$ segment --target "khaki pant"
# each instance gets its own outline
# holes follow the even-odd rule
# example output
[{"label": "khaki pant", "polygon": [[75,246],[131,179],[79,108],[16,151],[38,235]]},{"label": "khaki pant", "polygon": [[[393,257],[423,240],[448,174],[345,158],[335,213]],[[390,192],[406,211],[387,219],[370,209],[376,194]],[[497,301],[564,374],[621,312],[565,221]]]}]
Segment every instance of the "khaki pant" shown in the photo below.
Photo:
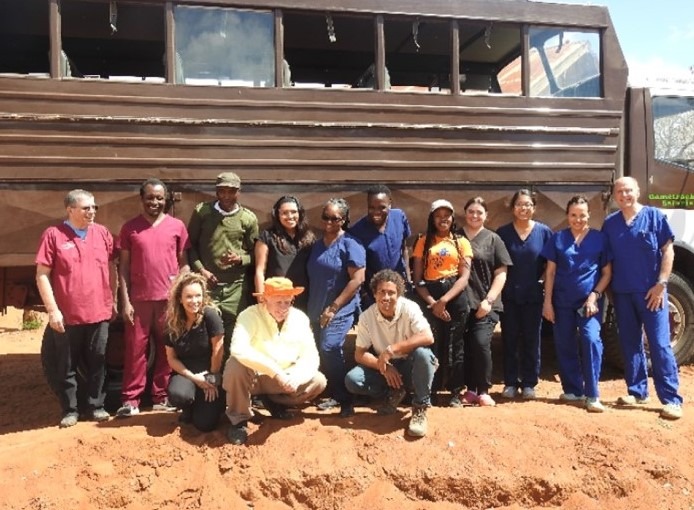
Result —
[{"label": "khaki pant", "polygon": [[226,392],[226,413],[233,425],[249,419],[253,416],[251,401],[251,395],[266,395],[274,402],[287,406],[294,406],[311,401],[320,395],[324,390],[327,384],[326,378],[321,372],[317,372],[311,380],[299,386],[295,392],[286,394],[275,379],[265,375],[261,375],[241,364],[232,356],[226,363],[223,375],[223,386]]}]

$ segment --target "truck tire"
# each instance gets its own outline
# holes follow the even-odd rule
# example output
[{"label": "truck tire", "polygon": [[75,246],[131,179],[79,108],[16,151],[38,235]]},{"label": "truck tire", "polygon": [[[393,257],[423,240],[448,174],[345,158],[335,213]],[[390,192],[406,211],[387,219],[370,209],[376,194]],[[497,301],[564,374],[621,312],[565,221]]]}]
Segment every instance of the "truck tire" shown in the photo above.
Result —
[{"label": "truck tire", "polygon": [[694,354],[694,291],[691,283],[681,273],[673,272],[670,277],[668,284],[670,318],[671,336],[671,343],[676,360],[679,365],[685,364],[691,362]]},{"label": "truck tire", "polygon": [[[679,273],[673,272],[668,283],[669,311],[671,334],[671,344],[678,366],[691,362],[694,355],[694,291],[688,280]],[[619,344],[617,326],[612,305],[608,303],[602,327],[602,337],[604,348],[604,361],[620,368],[624,367]],[[648,344],[646,350],[648,355]]]}]

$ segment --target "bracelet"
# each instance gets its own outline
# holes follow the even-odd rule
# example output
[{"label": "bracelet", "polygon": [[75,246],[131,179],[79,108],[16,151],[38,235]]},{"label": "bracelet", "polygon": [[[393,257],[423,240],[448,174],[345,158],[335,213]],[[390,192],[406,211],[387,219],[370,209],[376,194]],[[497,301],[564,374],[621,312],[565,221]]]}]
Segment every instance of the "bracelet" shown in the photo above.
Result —
[{"label": "bracelet", "polygon": [[338,311],[339,307],[334,301],[328,308],[329,311],[333,313],[335,313]]},{"label": "bracelet", "polygon": [[487,296],[484,300],[490,305],[493,305],[495,300],[494,300]]},{"label": "bracelet", "polygon": [[657,282],[665,288],[667,288],[668,284],[668,280],[666,279],[662,279]]},{"label": "bracelet", "polygon": [[602,292],[601,292],[596,289],[595,289],[591,292],[594,293],[596,295],[597,299],[600,299],[602,296]]}]

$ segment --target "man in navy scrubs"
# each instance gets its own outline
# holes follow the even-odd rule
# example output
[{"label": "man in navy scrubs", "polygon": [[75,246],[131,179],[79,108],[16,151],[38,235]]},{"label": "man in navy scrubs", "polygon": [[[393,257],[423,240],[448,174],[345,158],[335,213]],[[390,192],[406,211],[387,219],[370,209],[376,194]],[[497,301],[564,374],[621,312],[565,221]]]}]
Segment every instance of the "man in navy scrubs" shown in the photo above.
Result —
[{"label": "man in navy scrubs", "polygon": [[661,412],[662,418],[679,419],[682,415],[682,398],[678,391],[679,386],[678,369],[670,343],[670,330],[667,291],[668,280],[673,266],[674,254],[673,244],[674,236],[665,216],[658,209],[640,204],[638,200],[640,191],[636,180],[630,177],[623,177],[615,181],[612,195],[620,209],[606,218],[603,228],[614,256],[612,288],[621,348],[624,361],[628,395],[619,398],[618,403],[622,405],[642,405],[648,402],[647,363],[644,347],[643,331],[648,338],[652,364],[654,384],[658,398],[664,406]]}]

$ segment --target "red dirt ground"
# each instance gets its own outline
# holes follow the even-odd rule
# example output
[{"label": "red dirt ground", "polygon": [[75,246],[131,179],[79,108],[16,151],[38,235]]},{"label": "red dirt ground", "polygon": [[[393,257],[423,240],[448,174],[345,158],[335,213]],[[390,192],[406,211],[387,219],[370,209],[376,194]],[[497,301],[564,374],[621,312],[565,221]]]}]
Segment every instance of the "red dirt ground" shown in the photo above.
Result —
[{"label": "red dirt ground", "polygon": [[[430,433],[423,439],[411,440],[404,434],[409,412],[381,418],[368,408],[358,408],[356,417],[346,420],[308,408],[289,423],[268,419],[252,428],[248,445],[239,447],[225,444],[226,424],[213,433],[201,434],[186,426],[179,428],[175,414],[146,412],[129,420],[99,424],[82,422],[70,429],[58,430],[59,407],[44,381],[39,357],[40,331],[18,331],[21,322],[16,315],[0,318],[0,480],[0,508],[36,510],[153,509],[255,510],[304,509],[385,509],[410,510],[558,508],[573,510],[694,510],[694,409],[685,408],[685,417],[674,423],[659,418],[657,404],[637,409],[620,409],[611,404],[625,389],[618,373],[606,370],[600,387],[608,410],[603,415],[590,415],[580,408],[556,402],[560,389],[550,353],[546,358],[537,402],[500,402],[496,408],[430,409]],[[694,366],[681,368],[682,392],[687,402],[694,396]],[[492,394],[497,398],[502,386],[497,378]]]}]

